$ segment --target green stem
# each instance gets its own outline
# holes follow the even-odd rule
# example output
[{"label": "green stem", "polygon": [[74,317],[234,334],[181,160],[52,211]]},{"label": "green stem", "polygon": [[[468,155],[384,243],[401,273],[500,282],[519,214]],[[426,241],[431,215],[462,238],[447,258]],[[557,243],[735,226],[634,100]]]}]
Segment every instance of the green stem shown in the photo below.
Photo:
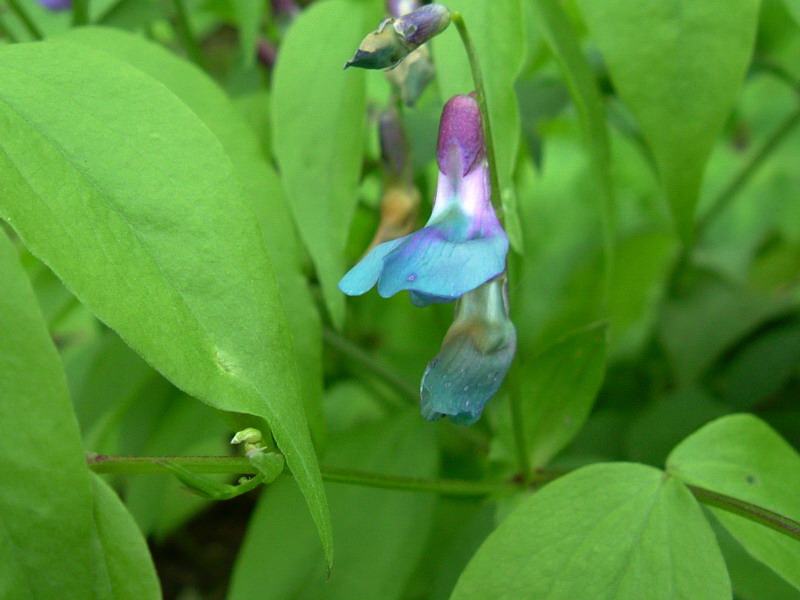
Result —
[{"label": "green stem", "polygon": [[800,523],[788,517],[751,503],[697,486],[688,485],[689,489],[699,501],[710,506],[735,514],[774,530],[795,540],[800,542]]},{"label": "green stem", "polygon": [[470,66],[477,99],[480,109],[483,123],[491,181],[491,190],[492,202],[496,209],[502,212],[502,206],[498,173],[497,170],[495,150],[483,78],[477,53],[462,15],[458,12],[452,12],[451,20],[456,26],[466,52]]},{"label": "green stem", "polygon": [[751,156],[747,159],[728,184],[719,194],[705,213],[698,221],[698,238],[720,212],[724,210],[748,182],[753,175],[763,163],[795,129],[800,123],[800,107],[789,114],[786,118]]},{"label": "green stem", "polygon": [[512,423],[517,466],[523,485],[529,485],[533,475],[531,467],[524,424],[524,417],[521,399],[521,394],[519,386],[515,377],[509,396]]},{"label": "green stem", "polygon": [[176,12],[177,22],[177,30],[183,41],[187,54],[192,61],[199,66],[203,67],[203,58],[201,50],[191,25],[187,11],[183,0],[173,0],[173,4]]},{"label": "green stem", "polygon": [[[521,489],[517,485],[499,482],[483,482],[460,480],[415,478],[371,473],[349,469],[333,467],[321,467],[322,477],[325,481],[396,490],[420,492],[431,492],[449,496],[479,497],[500,494],[510,494]],[[206,456],[147,456],[87,455],[87,464],[93,472],[107,474],[152,474],[163,473],[168,474],[172,472],[166,463],[176,464],[195,473],[240,474],[258,474],[257,470],[246,457]]]},{"label": "green stem", "polygon": [[39,40],[43,39],[43,35],[35,23],[25,10],[19,3],[17,0],[6,0],[11,11],[18,17],[30,34],[35,40]]},{"label": "green stem", "polygon": [[80,26],[88,24],[89,20],[89,0],[72,0],[72,22],[73,26]]},{"label": "green stem", "polygon": [[415,404],[419,402],[419,390],[410,384],[382,362],[343,336],[331,329],[326,327],[323,332],[324,342],[351,360],[359,364],[379,377],[397,392]]},{"label": "green stem", "polygon": [[[477,99],[479,105],[483,123],[490,174],[492,205],[502,214],[502,205],[501,194],[493,136],[487,101],[486,92],[478,55],[463,17],[460,12],[452,12],[451,21],[455,24],[468,58]],[[522,420],[522,410],[519,394],[512,394],[510,400],[518,467],[525,483],[529,482],[530,474],[530,467]]]}]

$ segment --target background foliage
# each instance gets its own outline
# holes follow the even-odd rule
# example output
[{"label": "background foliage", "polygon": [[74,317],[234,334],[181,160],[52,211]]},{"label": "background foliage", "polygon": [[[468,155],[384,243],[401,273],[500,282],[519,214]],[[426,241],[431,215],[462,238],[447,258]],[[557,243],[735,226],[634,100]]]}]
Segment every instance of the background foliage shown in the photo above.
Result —
[{"label": "background foliage", "polygon": [[[50,12],[32,0],[0,4],[0,564],[0,597],[152,599],[469,599],[473,598],[783,600],[800,599],[800,529],[793,536],[719,502],[719,494],[800,522],[800,95],[800,3],[794,0],[454,0],[447,6],[463,14],[484,70],[504,219],[514,249],[509,256],[510,302],[520,348],[506,383],[475,427],[424,422],[418,413],[418,381],[451,322],[452,305],[412,308],[405,296],[382,300],[374,293],[346,300],[335,284],[367,247],[379,222],[382,181],[375,119],[391,98],[382,74],[340,68],[385,13],[382,0],[316,0],[291,17],[263,0],[73,0],[72,10]],[[226,503],[191,493],[160,463],[97,475],[104,456],[236,456],[230,437],[248,425],[266,431],[269,450],[283,454],[288,469],[275,482]],[[413,108],[403,110],[425,221],[434,195],[436,126],[444,101],[474,88],[464,50],[453,26],[430,44],[438,76]],[[211,474],[217,491],[258,469],[242,458]]]}]

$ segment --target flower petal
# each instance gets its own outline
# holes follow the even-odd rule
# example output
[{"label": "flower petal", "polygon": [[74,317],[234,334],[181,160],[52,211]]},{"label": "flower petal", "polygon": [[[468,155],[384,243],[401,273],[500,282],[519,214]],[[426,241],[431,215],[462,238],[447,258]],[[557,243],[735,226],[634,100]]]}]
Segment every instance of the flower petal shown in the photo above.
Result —
[{"label": "flower petal", "polygon": [[455,424],[472,425],[479,419],[485,405],[498,391],[512,363],[516,347],[516,336],[511,326],[506,345],[488,354],[484,354],[477,348],[468,332],[462,332],[448,341],[439,354],[428,365],[421,383],[421,411],[424,418],[432,421],[448,415]]},{"label": "flower petal", "polygon": [[391,252],[386,254],[378,283],[379,295],[389,297],[403,290],[408,290],[429,296],[457,298],[481,285],[504,271],[506,255],[508,250],[508,238],[499,226],[491,235],[461,242],[447,239],[446,234],[435,226],[430,225],[409,236]]},{"label": "flower petal", "polygon": [[362,295],[374,286],[380,275],[384,265],[384,258],[406,239],[411,236],[400,238],[379,244],[366,255],[339,281],[338,287],[344,293],[351,296]]}]

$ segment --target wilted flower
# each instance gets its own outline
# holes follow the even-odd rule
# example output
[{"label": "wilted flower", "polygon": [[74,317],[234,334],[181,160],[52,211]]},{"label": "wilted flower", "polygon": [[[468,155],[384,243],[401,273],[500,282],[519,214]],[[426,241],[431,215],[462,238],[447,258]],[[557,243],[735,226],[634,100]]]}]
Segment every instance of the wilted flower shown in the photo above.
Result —
[{"label": "wilted flower", "polygon": [[411,232],[417,220],[420,198],[419,190],[414,186],[410,153],[410,149],[399,113],[393,106],[381,113],[379,124],[379,133],[384,174],[384,190],[381,203],[381,221],[367,252],[381,243],[399,238]]},{"label": "wilted flower", "polygon": [[432,214],[424,228],[410,235],[379,244],[342,278],[338,286],[347,295],[362,295],[377,283],[379,295],[389,297],[403,290],[408,290],[413,303],[421,307],[433,302],[450,302],[504,272],[509,241],[497,218],[491,204],[488,166],[480,110],[473,96],[459,95],[450,99],[444,108],[440,122],[437,155],[439,174],[436,196]]},{"label": "wilted flower", "polygon": [[345,64],[345,68],[352,66],[370,69],[384,69],[394,67],[413,51],[446,28],[450,22],[450,12],[443,4],[433,3],[419,8],[395,19],[391,18],[384,20],[376,31],[370,33],[364,39],[351,60]]},{"label": "wilted flower", "polygon": [[72,5],[71,0],[36,0],[40,5],[49,10],[56,11],[65,10],[70,9]]},{"label": "wilted flower", "polygon": [[516,349],[516,331],[508,315],[507,287],[505,277],[499,277],[462,296],[456,304],[454,321],[446,335],[440,352],[428,365],[421,383],[421,411],[424,419],[435,420],[447,415],[456,424],[471,425],[479,419],[485,405],[498,391],[512,363]]}]

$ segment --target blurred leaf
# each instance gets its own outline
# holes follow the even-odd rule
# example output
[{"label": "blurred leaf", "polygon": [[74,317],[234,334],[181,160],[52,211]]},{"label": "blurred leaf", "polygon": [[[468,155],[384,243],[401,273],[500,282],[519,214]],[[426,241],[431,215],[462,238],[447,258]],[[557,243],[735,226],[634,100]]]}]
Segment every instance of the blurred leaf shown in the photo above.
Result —
[{"label": "blurred leaf", "polygon": [[330,0],[305,9],[292,25],[283,41],[273,76],[272,113],[274,153],[281,170],[283,184],[301,236],[315,265],[325,301],[334,324],[339,328],[343,323],[345,307],[343,295],[336,284],[345,271],[344,253],[349,227],[356,204],[365,133],[365,105],[364,72],[358,68],[342,72],[342,65],[351,57],[364,35],[375,28],[381,19],[374,4]]},{"label": "blurred leaf", "polygon": [[789,378],[798,372],[800,364],[800,323],[793,321],[768,329],[748,343],[735,354],[723,371],[725,400],[736,408],[745,409],[757,406],[779,391]]},{"label": "blurred leaf", "polygon": [[6,124],[0,166],[2,180],[0,213],[17,231],[28,247],[57,273],[73,293],[170,380],[190,394],[224,410],[253,414],[266,418],[309,502],[330,557],[330,530],[321,480],[301,404],[290,334],[277,285],[256,216],[244,196],[233,167],[216,138],[188,107],[152,78],[105,53],[65,41],[7,46],[0,51],[0,72],[4,81],[2,115]]},{"label": "blurred leaf", "polygon": [[[544,350],[541,354],[517,366],[513,375],[512,394],[518,394],[522,412],[522,421],[532,468],[544,467],[580,430],[590,411],[604,376],[606,353],[607,324],[599,324],[570,335]],[[501,453],[513,457],[514,447],[514,437],[511,422],[499,430],[495,440]],[[507,422],[510,417],[510,411],[504,406],[503,416]]]},{"label": "blurred leaf", "polygon": [[786,7],[794,18],[800,25],[800,0],[784,0]]},{"label": "blurred leaf", "polygon": [[59,359],[50,339],[31,287],[19,263],[14,249],[0,227],[0,279],[3,289],[0,300],[0,471],[3,475],[0,490],[0,598],[59,598],[79,600],[93,596],[92,494],[76,420],[72,412],[66,384]]},{"label": "blurred leaf", "polygon": [[116,2],[96,20],[97,24],[127,30],[135,30],[166,16],[163,3],[158,0],[121,0]]},{"label": "blurred leaf", "polygon": [[722,557],[711,530],[694,498],[682,484],[654,468],[634,464],[610,463],[586,467],[561,478],[525,499],[485,542],[464,571],[452,596],[452,600],[542,598],[550,600],[573,600],[589,596],[596,600],[675,600],[689,598],[696,600],[730,600],[730,586]]},{"label": "blurred leaf", "polygon": [[136,523],[116,493],[99,476],[92,474],[94,497],[94,528],[99,541],[99,548],[93,565],[96,570],[97,597],[112,600],[158,600],[162,598],[159,581],[146,543]]},{"label": "blurred leaf", "polygon": [[[520,139],[520,113],[514,84],[526,59],[526,48],[521,0],[452,0],[447,3],[448,9],[462,13],[477,53],[484,82],[500,189],[495,192],[503,207],[507,232],[515,249],[521,253],[523,243],[513,179]],[[466,54],[454,25],[436,39],[434,50],[438,81],[443,101],[457,94],[467,94],[474,89]]]},{"label": "blurred leaf", "polygon": [[605,117],[605,108],[591,68],[583,53],[577,36],[566,12],[556,0],[535,0],[532,4],[537,23],[564,76],[573,102],[577,110],[587,147],[591,157],[595,175],[600,183],[605,242],[604,272],[606,277],[610,277],[613,264],[613,189],[610,167],[610,149]]},{"label": "blurred leaf", "polygon": [[758,18],[759,0],[665,0],[657,3],[647,0],[577,0],[592,37],[602,51],[618,93],[632,111],[653,154],[671,207],[677,230],[686,244],[691,241],[694,214],[705,164],[733,104],[751,56]]},{"label": "blurred leaf", "polygon": [[784,294],[766,295],[735,287],[727,283],[711,277],[703,277],[679,297],[672,298],[665,303],[659,323],[659,333],[679,385],[688,387],[704,375],[713,362],[756,327],[791,310],[794,302]]},{"label": "blurred leaf", "polygon": [[706,423],[722,416],[731,411],[725,405],[699,390],[685,390],[676,392],[664,398],[658,399],[646,406],[642,412],[633,418],[625,440],[628,460],[659,466],[663,464],[671,450],[684,438]]},{"label": "blurred leaf", "polygon": [[[299,598],[304,600],[327,599],[391,600],[399,598],[422,551],[433,512],[435,497],[429,494],[393,491],[339,484],[326,484],[336,536],[337,559],[329,578],[321,560],[311,524],[297,508],[299,499],[292,481],[284,477],[268,488],[260,500],[249,526],[247,536],[238,558],[228,596],[229,600],[257,600]],[[432,477],[437,471],[437,455],[434,432],[417,414],[407,414],[390,422],[367,426],[340,436],[332,444],[326,460],[327,465],[402,476]]]},{"label": "blurred leaf", "polygon": [[[101,28],[82,28],[70,32],[70,39],[110,53],[160,81],[192,109],[217,137],[225,149],[258,217],[269,256],[276,275],[281,296],[293,338],[293,349],[300,377],[300,385],[308,422],[315,440],[324,440],[324,423],[322,417],[322,338],[320,317],[301,269],[297,236],[277,175],[262,153],[258,139],[219,87],[205,74],[190,63],[178,58],[159,46],[135,36]],[[264,103],[267,98],[259,96]]]},{"label": "blurred leaf", "polygon": [[[721,418],[707,425],[680,443],[669,456],[667,463],[669,472],[687,483],[696,485],[758,505],[796,520],[800,520],[800,455],[764,422],[751,415],[741,414]],[[712,512],[751,555],[769,566],[790,583],[800,590],[800,542],[744,518],[712,507]]]}]

